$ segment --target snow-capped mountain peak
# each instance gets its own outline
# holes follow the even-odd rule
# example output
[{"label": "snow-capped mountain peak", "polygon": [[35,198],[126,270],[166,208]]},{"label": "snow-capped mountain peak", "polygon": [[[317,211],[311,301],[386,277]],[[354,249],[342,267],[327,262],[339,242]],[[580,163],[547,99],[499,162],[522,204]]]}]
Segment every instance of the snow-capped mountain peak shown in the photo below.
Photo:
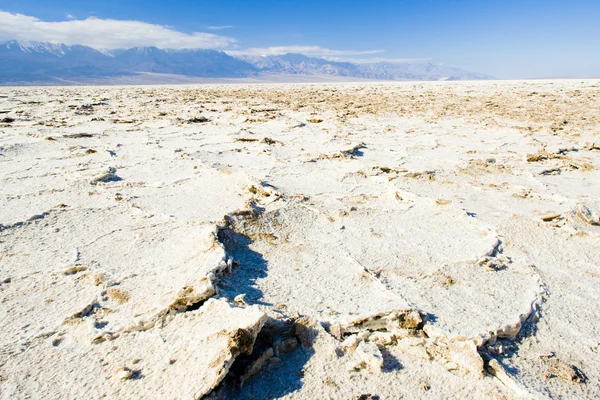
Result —
[{"label": "snow-capped mountain peak", "polygon": [[47,42],[31,41],[10,41],[3,44],[9,49],[19,49],[24,52],[31,53],[49,53],[54,55],[57,57],[64,57],[66,53],[71,50],[71,46],[66,45],[64,44]]},{"label": "snow-capped mountain peak", "polygon": [[151,46],[137,46],[139,47],[135,47],[132,49],[136,54],[143,55],[149,55],[156,52],[160,51],[157,47]]},{"label": "snow-capped mountain peak", "polygon": [[129,49],[103,51],[84,46],[32,41],[10,41],[0,44],[0,82],[40,82],[70,79],[127,76],[132,76],[143,73],[166,74],[199,77],[226,78],[239,78],[263,75],[331,76],[358,79],[401,80],[444,80],[491,79],[488,75],[474,73],[442,65],[427,63],[399,63],[381,62],[361,64],[328,60],[323,58],[312,57],[301,54],[287,54],[276,56],[263,56],[259,57],[245,56],[233,57],[221,51],[202,49],[160,49],[156,47],[136,47]]}]

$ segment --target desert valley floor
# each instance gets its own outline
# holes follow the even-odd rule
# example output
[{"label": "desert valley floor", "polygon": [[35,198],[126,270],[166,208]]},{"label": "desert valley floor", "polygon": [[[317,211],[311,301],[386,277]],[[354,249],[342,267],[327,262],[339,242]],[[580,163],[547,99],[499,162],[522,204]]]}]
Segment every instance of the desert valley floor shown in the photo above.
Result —
[{"label": "desert valley floor", "polygon": [[366,83],[108,87],[3,87],[0,93],[0,399],[253,399],[546,398],[591,399],[600,397],[600,80],[558,80],[507,82]]}]

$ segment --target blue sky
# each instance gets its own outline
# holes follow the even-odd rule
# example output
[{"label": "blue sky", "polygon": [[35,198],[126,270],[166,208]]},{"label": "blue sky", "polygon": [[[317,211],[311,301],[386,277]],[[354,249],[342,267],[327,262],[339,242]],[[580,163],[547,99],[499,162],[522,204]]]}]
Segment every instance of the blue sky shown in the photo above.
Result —
[{"label": "blue sky", "polygon": [[271,0],[255,1],[231,0],[207,1],[105,0],[101,1],[45,0],[3,0],[0,4],[0,40],[11,39],[74,42],[105,48],[138,45],[156,45],[160,47],[203,47],[220,49],[235,54],[272,54],[294,51],[341,60],[372,59],[424,59],[505,78],[581,76],[600,76],[600,0],[503,0],[431,0],[361,1]]}]

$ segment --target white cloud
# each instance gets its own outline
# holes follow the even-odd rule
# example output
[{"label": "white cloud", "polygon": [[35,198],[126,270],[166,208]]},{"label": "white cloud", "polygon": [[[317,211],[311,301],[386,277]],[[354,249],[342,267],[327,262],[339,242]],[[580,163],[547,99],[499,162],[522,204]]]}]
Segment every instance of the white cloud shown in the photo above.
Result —
[{"label": "white cloud", "polygon": [[[137,46],[155,46],[161,48],[197,48],[222,49],[231,55],[280,55],[290,53],[298,53],[316,57],[327,57],[341,60],[345,57],[358,56],[364,56],[382,53],[384,50],[337,50],[316,46],[279,46],[260,48],[239,49],[236,39],[211,33],[200,32],[186,33],[174,30],[172,27],[132,20],[103,19],[94,17],[79,19],[70,14],[66,15],[67,21],[47,22],[31,16],[0,11],[0,41],[12,40],[31,41],[39,41],[57,43],[86,45],[98,49],[130,48]],[[210,26],[205,29],[216,31],[234,27],[233,26]]]},{"label": "white cloud", "polygon": [[211,30],[220,30],[233,28],[233,26],[231,25],[226,25],[224,26],[212,26],[206,27],[206,29]]},{"label": "white cloud", "polygon": [[189,34],[177,31],[167,26],[152,24],[139,21],[104,19],[90,17],[84,20],[75,19],[57,22],[46,22],[34,17],[0,11],[0,40],[44,41],[57,43],[85,45],[100,49],[126,48],[138,46],[154,46],[162,48],[224,48],[235,42],[235,39],[208,33],[194,32]]},{"label": "white cloud", "polygon": [[270,55],[281,55],[289,53],[300,53],[308,56],[325,57],[367,55],[385,52],[382,50],[368,50],[364,51],[344,50],[336,50],[325,48],[318,46],[273,46],[275,47],[261,48],[251,48],[243,50],[227,50],[226,52],[231,55],[269,56]]}]

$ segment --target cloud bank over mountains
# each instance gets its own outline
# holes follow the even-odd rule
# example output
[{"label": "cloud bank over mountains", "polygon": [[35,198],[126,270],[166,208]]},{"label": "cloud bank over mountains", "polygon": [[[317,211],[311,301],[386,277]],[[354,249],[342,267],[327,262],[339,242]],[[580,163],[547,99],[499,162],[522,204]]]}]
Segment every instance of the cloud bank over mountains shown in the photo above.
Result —
[{"label": "cloud bank over mountains", "polygon": [[[424,59],[386,59],[381,49],[360,50],[334,49],[318,46],[292,45],[242,49],[237,39],[215,33],[199,32],[184,33],[167,26],[131,20],[117,20],[92,17],[80,20],[69,14],[64,21],[44,21],[36,17],[0,11],[0,83],[30,83],[80,82],[84,79],[110,78],[146,74],[166,74],[190,77],[231,78],[251,78],[269,75],[308,76],[323,76],[359,79],[410,80],[434,80],[489,79],[489,76],[429,63]],[[215,32],[233,28],[233,26],[208,26],[204,29]]]},{"label": "cloud bank over mountains", "polygon": [[15,40],[60,43],[71,45],[83,45],[98,49],[130,48],[137,46],[153,46],[165,48],[195,48],[218,49],[226,48],[236,43],[236,39],[205,32],[182,33],[166,26],[131,20],[116,20],[91,17],[82,20],[74,19],[56,22],[46,22],[31,16],[0,11],[0,41]]},{"label": "cloud bank over mountains", "polygon": [[[134,47],[155,47],[169,49],[182,49],[197,48],[222,50],[233,56],[244,55],[281,55],[289,53],[300,53],[317,57],[330,56],[359,56],[383,53],[385,50],[337,50],[314,46],[277,46],[262,48],[241,49],[236,38],[205,32],[197,32],[187,33],[178,31],[169,26],[147,23],[142,21],[106,19],[91,17],[79,19],[69,15],[65,21],[50,22],[31,16],[0,11],[0,42],[11,40],[45,42],[70,45],[81,45],[103,50],[118,49],[126,49]],[[205,27],[214,32],[234,28],[230,25]]]}]

